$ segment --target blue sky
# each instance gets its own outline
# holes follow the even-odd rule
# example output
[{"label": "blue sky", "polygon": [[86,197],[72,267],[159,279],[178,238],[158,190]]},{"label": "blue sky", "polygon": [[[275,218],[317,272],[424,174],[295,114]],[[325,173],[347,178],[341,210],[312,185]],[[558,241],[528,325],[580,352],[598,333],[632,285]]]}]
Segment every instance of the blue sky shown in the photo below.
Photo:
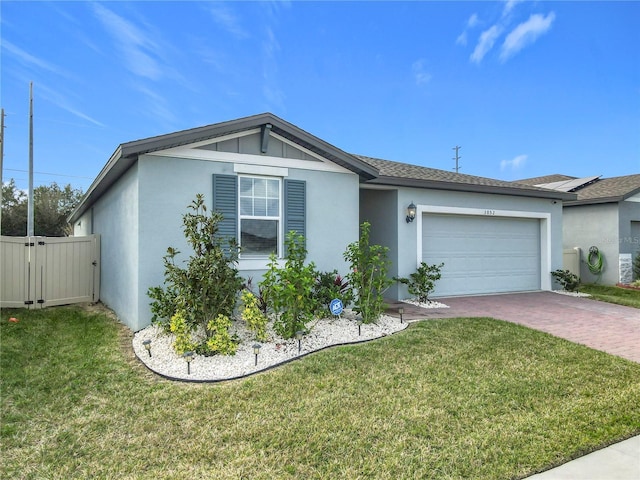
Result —
[{"label": "blue sky", "polygon": [[36,185],[54,181],[86,190],[120,143],[269,111],[348,152],[449,170],[455,166],[453,146],[460,145],[460,172],[507,180],[551,174],[620,176],[640,172],[640,2],[539,2],[517,1],[471,2],[34,2],[1,1],[1,105],[5,110],[4,180],[14,177],[19,187],[27,187],[29,82],[34,82],[34,167]]}]

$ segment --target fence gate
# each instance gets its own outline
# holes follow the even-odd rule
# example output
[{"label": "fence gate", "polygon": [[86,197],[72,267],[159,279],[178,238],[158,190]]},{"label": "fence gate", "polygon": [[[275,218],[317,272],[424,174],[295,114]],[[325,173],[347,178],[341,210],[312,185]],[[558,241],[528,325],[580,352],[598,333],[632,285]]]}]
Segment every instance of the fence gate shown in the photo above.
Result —
[{"label": "fence gate", "polygon": [[50,306],[86,302],[95,302],[99,300],[100,280],[100,237],[96,235],[82,237],[0,237],[0,308],[41,308]]}]

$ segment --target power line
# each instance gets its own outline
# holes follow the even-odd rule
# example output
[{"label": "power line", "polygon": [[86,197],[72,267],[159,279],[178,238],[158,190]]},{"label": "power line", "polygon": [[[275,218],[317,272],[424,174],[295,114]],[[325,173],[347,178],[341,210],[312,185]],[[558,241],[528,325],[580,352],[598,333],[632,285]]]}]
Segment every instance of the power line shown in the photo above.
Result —
[{"label": "power line", "polygon": [[[43,172],[34,171],[33,173],[38,174],[55,176],[64,177],[76,178],[87,179],[93,179],[93,177],[81,176],[69,175],[63,174],[59,174]],[[12,171],[25,173],[29,171],[27,170],[15,169],[8,168],[4,168],[5,171]]]}]

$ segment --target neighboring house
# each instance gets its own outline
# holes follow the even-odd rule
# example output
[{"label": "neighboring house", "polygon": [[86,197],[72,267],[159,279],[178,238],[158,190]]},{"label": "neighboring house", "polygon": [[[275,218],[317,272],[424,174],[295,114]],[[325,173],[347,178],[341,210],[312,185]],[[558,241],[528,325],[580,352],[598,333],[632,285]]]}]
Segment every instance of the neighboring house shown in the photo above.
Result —
[{"label": "neighboring house", "polygon": [[[314,261],[319,269],[347,273],[343,254],[347,245],[358,239],[360,222],[370,221],[372,242],[388,246],[392,276],[409,276],[421,260],[431,264],[444,262],[443,276],[436,286],[435,296],[458,295],[551,289],[551,271],[562,266],[562,201],[576,199],[572,194],[349,154],[271,114],[264,114],[122,144],[118,147],[70,218],[76,235],[100,233],[102,241],[101,299],[134,331],[150,324],[148,287],[163,284],[163,258],[169,245],[180,249],[184,259],[190,254],[182,229],[182,217],[197,193],[203,193],[208,207],[218,210],[225,216],[219,232],[237,238],[243,248],[239,268],[243,276],[258,280],[265,270],[270,252],[283,256],[283,238],[290,229],[305,235],[309,261]],[[407,297],[406,287],[394,285],[385,295],[394,299]],[[416,205],[415,221],[407,221],[407,206]]]},{"label": "neighboring house", "polygon": [[[518,183],[569,192],[577,194],[577,199],[564,201],[563,208],[563,248],[568,249],[579,248],[581,253],[580,276],[584,283],[593,283],[614,284],[620,282],[627,283],[632,280],[631,262],[640,252],[640,174],[608,178],[597,176],[582,178],[556,174],[540,177],[518,180]],[[603,265],[601,273],[595,274],[588,269],[589,250],[595,246],[602,255]],[[592,264],[597,258],[592,255]]]}]

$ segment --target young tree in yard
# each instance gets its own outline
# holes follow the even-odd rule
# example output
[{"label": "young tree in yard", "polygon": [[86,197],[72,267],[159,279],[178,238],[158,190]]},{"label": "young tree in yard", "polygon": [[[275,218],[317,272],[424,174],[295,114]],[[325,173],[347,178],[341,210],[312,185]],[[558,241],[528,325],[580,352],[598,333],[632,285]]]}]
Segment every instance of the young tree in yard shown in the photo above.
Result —
[{"label": "young tree in yard", "polygon": [[[67,236],[71,234],[71,226],[67,223],[67,218],[80,201],[83,194],[81,190],[72,188],[70,184],[62,188],[55,182],[50,185],[42,185],[34,188],[34,235],[39,236],[49,236],[56,237]],[[9,183],[2,186],[2,235],[13,236],[25,236],[27,232],[27,193],[17,188],[12,178]]]},{"label": "young tree in yard", "polygon": [[[193,251],[183,266],[176,262],[179,251],[170,246],[163,260],[165,269],[164,278],[164,285],[149,288],[148,295],[151,299],[152,321],[165,329],[181,335],[181,345],[173,345],[180,354],[186,347],[204,355],[223,354],[235,354],[238,342],[230,335],[229,330],[237,299],[243,283],[237,269],[238,257],[238,246],[235,239],[228,241],[218,234],[218,225],[223,216],[216,210],[208,214],[203,194],[197,194],[195,199],[189,206],[189,212],[183,215],[183,230],[186,239]],[[196,337],[198,333],[205,333],[205,338],[198,341]]]}]

